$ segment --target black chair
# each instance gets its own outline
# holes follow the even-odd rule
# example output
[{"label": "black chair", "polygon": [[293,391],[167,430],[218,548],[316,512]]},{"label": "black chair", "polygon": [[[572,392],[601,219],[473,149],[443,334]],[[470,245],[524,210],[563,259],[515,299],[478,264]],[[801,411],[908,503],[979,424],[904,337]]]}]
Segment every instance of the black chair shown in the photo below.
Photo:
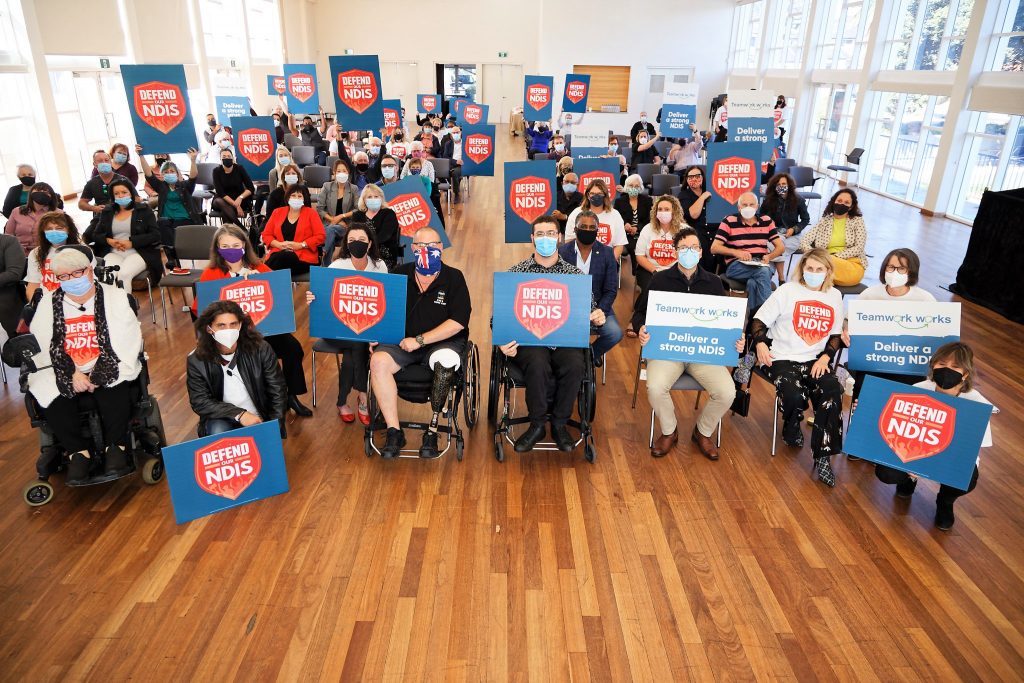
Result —
[{"label": "black chair", "polygon": [[645,187],[650,188],[652,184],[654,174],[661,174],[662,165],[653,163],[639,163],[636,168],[636,172],[640,177]]},{"label": "black chair", "polygon": [[[217,228],[209,225],[187,225],[178,227],[175,231],[175,251],[180,261],[189,260],[196,261],[209,259],[212,244]],[[167,304],[164,293],[167,288],[194,288],[200,277],[203,270],[193,268],[186,274],[165,274],[160,280],[159,284],[164,326],[168,330],[168,321]]]},{"label": "black chair", "polygon": [[845,155],[847,160],[847,164],[833,164],[826,167],[828,170],[832,170],[838,172],[854,173],[859,171],[860,160],[865,150],[862,148],[854,148],[851,152]]},{"label": "black chair", "polygon": [[[794,166],[788,171],[794,180],[797,190],[804,199],[821,199],[823,196],[814,190],[815,183],[822,178],[815,176],[812,168],[805,166]],[[801,188],[810,188],[808,191]]]},{"label": "black chair", "polygon": [[673,144],[673,143],[667,140],[659,140],[655,142],[655,147],[657,150],[659,155],[664,162],[666,160]]},{"label": "black chair", "polygon": [[660,173],[652,176],[651,189],[651,193],[653,197],[658,197],[667,194],[673,194],[672,189],[676,187],[681,187],[679,176],[673,173]]},{"label": "black chair", "polygon": [[313,190],[317,190],[331,181],[331,175],[329,166],[309,165],[302,168],[302,175],[305,185],[310,189],[311,199],[314,203],[318,200]]},{"label": "black chair", "polygon": [[433,158],[425,160],[432,164],[435,174],[435,181],[440,192],[444,192],[446,197],[448,209],[448,214],[451,215],[452,209],[452,188],[450,170],[451,160],[446,158]]},{"label": "black chair", "polygon": [[316,155],[314,146],[303,145],[299,144],[292,147],[291,150],[293,157],[293,162],[301,169],[306,166],[314,164]]},{"label": "black chair", "polygon": [[290,133],[285,133],[283,137],[283,142],[284,146],[290,150],[294,147],[302,144],[301,139],[298,137]]},{"label": "black chair", "polygon": [[789,158],[778,158],[775,163],[775,173],[777,174],[788,173],[790,169],[799,164],[795,159]]}]

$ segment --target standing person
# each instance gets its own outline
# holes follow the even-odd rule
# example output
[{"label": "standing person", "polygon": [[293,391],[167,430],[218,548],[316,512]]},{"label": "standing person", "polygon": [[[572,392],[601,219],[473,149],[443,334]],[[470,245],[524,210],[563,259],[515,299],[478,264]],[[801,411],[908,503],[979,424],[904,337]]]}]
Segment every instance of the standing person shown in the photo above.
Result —
[{"label": "standing person", "polygon": [[640,163],[661,163],[661,158],[655,145],[656,139],[656,134],[647,132],[649,130],[640,130],[637,134],[632,145],[632,157],[629,163],[629,168],[631,172],[635,173]]},{"label": "standing person", "polygon": [[[139,174],[138,170],[129,160],[129,151],[128,146],[123,143],[115,143],[111,148],[109,152],[113,172],[126,178],[130,181],[133,187],[137,187],[139,180]],[[92,173],[92,177],[99,175],[98,169],[94,166]]]},{"label": "standing person", "polygon": [[114,203],[108,206],[100,216],[94,235],[96,256],[103,257],[107,266],[118,265],[117,276],[127,290],[131,292],[131,282],[137,276],[146,271],[151,282],[156,284],[164,273],[159,247],[160,235],[155,216],[147,204],[140,201],[134,186],[124,178],[112,181],[109,187]]},{"label": "standing person", "polygon": [[727,264],[725,275],[729,278],[746,283],[750,310],[755,311],[766,301],[771,292],[772,272],[768,262],[784,253],[784,246],[770,217],[758,214],[758,201],[755,194],[748,192],[741,195],[737,202],[738,212],[724,218],[712,243],[712,253],[724,256]]},{"label": "standing person", "polygon": [[[93,234],[100,215],[108,204],[114,203],[110,191],[110,187],[114,180],[125,178],[114,172],[110,156],[105,150],[97,150],[93,155],[93,164],[97,173],[87,181],[80,195],[78,206],[79,210],[92,213],[90,222],[83,234],[83,242],[88,243],[93,242]],[[132,182],[128,181],[133,188]]]},{"label": "standing person", "polygon": [[842,407],[843,389],[831,368],[832,360],[842,347],[841,337],[843,313],[842,295],[832,284],[834,272],[827,251],[816,249],[806,254],[796,267],[794,280],[781,285],[760,308],[751,322],[751,333],[758,364],[766,367],[782,403],[783,439],[787,445],[798,448],[803,446],[804,438],[800,427],[804,410],[809,400],[815,410],[810,441],[816,474],[820,481],[831,488],[836,484],[829,457],[842,451],[843,438]]},{"label": "standing person", "polygon": [[835,193],[830,199],[824,210],[822,218],[813,228],[804,231],[799,246],[804,252],[814,248],[828,249],[836,275],[835,280],[837,286],[849,286],[856,285],[862,280],[868,264],[865,248],[867,236],[865,223],[858,202],[856,194],[852,189],[844,188]]},{"label": "standing person", "polygon": [[174,248],[174,237],[177,227],[184,225],[201,225],[205,222],[202,213],[193,196],[197,183],[198,173],[196,161],[199,152],[195,148],[187,150],[190,161],[189,177],[185,180],[174,161],[165,161],[159,168],[159,175],[150,167],[143,154],[141,145],[137,145],[136,149],[146,181],[153,189],[158,196],[157,215],[157,223],[162,244],[170,262],[177,263]]},{"label": "standing person", "polygon": [[702,251],[702,267],[712,272],[717,272],[716,261],[716,256],[712,253],[711,246],[717,231],[717,227],[707,225],[707,204],[712,195],[706,188],[705,177],[703,167],[695,164],[686,168],[683,175],[684,179],[684,184],[680,192],[679,199],[687,225],[695,229],[701,241]]},{"label": "standing person", "polygon": [[222,128],[217,122],[214,114],[208,113],[206,117],[207,127],[203,132],[204,139],[208,146],[212,148],[215,144],[216,135],[221,132]]},{"label": "standing person", "polygon": [[214,192],[215,196],[212,202],[212,207],[220,213],[226,222],[241,224],[241,218],[252,208],[252,198],[255,192],[255,187],[245,168],[236,164],[235,155],[230,149],[223,149],[219,151],[220,165],[213,169]]},{"label": "standing person", "polygon": [[770,217],[775,225],[779,236],[783,242],[785,250],[784,254],[773,259],[780,284],[785,281],[784,272],[786,259],[800,248],[800,235],[809,223],[810,218],[805,199],[797,193],[795,181],[788,173],[772,175],[769,180],[760,212]]},{"label": "standing person", "polygon": [[559,221],[560,231],[564,234],[569,214],[582,204],[583,198],[582,193],[578,191],[578,177],[576,173],[570,171],[563,175],[560,189],[557,193],[556,202],[556,210],[551,213]]},{"label": "standing person", "polygon": [[307,196],[304,187],[296,185],[286,190],[287,206],[279,208],[269,217],[262,233],[262,241],[269,248],[265,263],[271,270],[290,270],[292,276],[308,273],[311,265],[316,265],[320,262],[318,249],[325,241],[324,227],[316,211],[305,204]]},{"label": "standing person", "polygon": [[33,185],[30,189],[27,202],[13,211],[4,228],[4,233],[15,237],[26,254],[37,246],[38,222],[41,217],[49,212],[58,210],[58,199],[56,193],[49,184],[40,182]]},{"label": "standing person", "polygon": [[728,95],[722,95],[720,104],[715,113],[713,120],[714,142],[725,142],[728,138]]},{"label": "standing person", "polygon": [[352,223],[370,223],[377,238],[377,244],[380,256],[388,265],[389,270],[393,270],[401,253],[400,230],[396,214],[387,204],[382,190],[377,185],[368,185],[363,190],[357,203],[356,210],[352,216]]},{"label": "standing person", "polygon": [[786,150],[786,145],[784,139],[789,123],[791,113],[787,106],[787,102],[785,96],[779,95],[775,106],[776,118],[775,127],[777,131],[778,145],[784,154]]},{"label": "standing person", "polygon": [[323,186],[318,197],[317,210],[325,227],[324,264],[329,264],[333,261],[336,242],[347,230],[358,201],[358,193],[354,185],[350,182],[351,168],[346,160],[338,158],[333,164],[331,180]]},{"label": "standing person", "polygon": [[620,261],[624,249],[628,242],[627,235],[621,215],[613,209],[608,188],[604,181],[600,179],[596,179],[589,184],[584,193],[584,203],[572,211],[568,216],[565,236],[565,240],[575,239],[574,228],[577,216],[584,208],[592,211],[597,215],[599,222],[598,235],[597,239],[604,244],[613,248],[616,261]]},{"label": "standing person", "polygon": [[652,198],[645,192],[642,178],[637,174],[631,174],[623,184],[623,191],[618,194],[614,203],[614,207],[622,219],[627,239],[626,250],[630,256],[632,272],[639,279],[636,251],[637,242],[640,230],[649,221],[653,204]]},{"label": "standing person", "polygon": [[463,155],[462,133],[461,127],[453,126],[444,141],[441,148],[441,158],[451,159],[450,170],[450,182],[454,195],[454,202],[457,204],[461,202],[461,186]]},{"label": "standing person", "polygon": [[562,111],[557,121],[559,128],[558,132],[565,136],[571,136],[574,127],[582,123],[586,114],[582,113],[576,114]]},{"label": "standing person", "polygon": [[37,246],[30,251],[27,258],[27,271],[25,276],[26,288],[26,296],[29,301],[33,300],[37,290],[41,287],[49,293],[60,287],[51,267],[52,257],[58,248],[66,244],[82,245],[81,237],[75,224],[70,216],[61,211],[54,211],[43,215],[37,225]]},{"label": "standing person", "polygon": [[0,235],[0,326],[6,332],[9,339],[16,335],[19,320],[26,301],[25,290],[21,280],[25,277],[27,261],[25,253],[18,241],[13,235]]},{"label": "standing person", "polygon": [[647,133],[648,137],[653,140],[657,135],[656,130],[653,124],[649,122],[647,112],[642,110],[640,113],[639,120],[634,123],[630,131],[630,139],[633,141],[637,140],[638,134],[642,132]]}]

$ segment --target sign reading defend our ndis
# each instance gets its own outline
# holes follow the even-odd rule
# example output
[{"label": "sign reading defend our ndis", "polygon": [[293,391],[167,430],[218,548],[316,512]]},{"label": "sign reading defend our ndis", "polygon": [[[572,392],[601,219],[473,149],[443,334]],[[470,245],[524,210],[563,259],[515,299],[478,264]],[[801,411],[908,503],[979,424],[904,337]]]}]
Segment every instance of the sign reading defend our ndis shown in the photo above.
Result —
[{"label": "sign reading defend our ndis", "polygon": [[145,148],[147,153],[173,153],[186,152],[191,148],[198,148],[198,141],[191,117],[187,93],[188,89],[183,65],[122,65],[121,72],[137,142]]},{"label": "sign reading defend our ndis", "polygon": [[310,336],[331,339],[397,344],[405,335],[407,278],[403,276],[333,268],[311,267],[310,272],[310,289],[316,297],[309,307]]},{"label": "sign reading defend our ndis", "polygon": [[492,344],[501,345],[514,341],[523,346],[537,346],[585,348],[589,345],[592,287],[590,275],[552,275],[533,273],[511,273],[494,273]]},{"label": "sign reading defend our ndis", "polygon": [[652,338],[642,348],[643,358],[728,366],[735,364],[737,359],[736,342],[741,338],[745,322],[746,300],[732,297],[657,291],[650,291],[645,328]]},{"label": "sign reading defend our ndis", "polygon": [[257,329],[264,335],[276,335],[295,331],[295,322],[290,271],[282,270],[265,273],[259,273],[247,276],[198,282],[196,287],[198,311],[203,311],[211,302],[221,300],[235,302],[249,315]]},{"label": "sign reading defend our ndis", "polygon": [[556,171],[556,162],[552,160],[538,161],[505,162],[504,168],[505,186],[505,243],[529,243],[531,239],[531,224],[534,219],[545,214],[549,214],[555,209]]}]

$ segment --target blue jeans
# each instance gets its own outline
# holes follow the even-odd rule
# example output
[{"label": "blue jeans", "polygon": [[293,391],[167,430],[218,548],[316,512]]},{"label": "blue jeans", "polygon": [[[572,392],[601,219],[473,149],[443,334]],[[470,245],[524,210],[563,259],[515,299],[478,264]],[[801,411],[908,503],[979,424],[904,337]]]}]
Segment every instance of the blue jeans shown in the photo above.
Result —
[{"label": "blue jeans", "polygon": [[767,299],[771,293],[771,280],[774,269],[761,266],[750,266],[735,260],[728,265],[725,273],[726,277],[745,283],[748,296],[748,306],[751,311],[756,311]]},{"label": "blue jeans", "polygon": [[214,435],[241,428],[242,424],[232,419],[215,418],[206,421],[200,425],[199,434],[200,437]]},{"label": "blue jeans", "polygon": [[597,339],[593,342],[593,353],[596,358],[604,354],[621,341],[623,337],[623,332],[614,314],[611,313],[606,315],[606,320],[603,326],[591,326],[591,333],[597,335]]},{"label": "blue jeans", "polygon": [[324,262],[325,267],[333,261],[334,250],[336,246],[336,242],[342,238],[349,227],[344,222],[336,225],[325,225]]}]

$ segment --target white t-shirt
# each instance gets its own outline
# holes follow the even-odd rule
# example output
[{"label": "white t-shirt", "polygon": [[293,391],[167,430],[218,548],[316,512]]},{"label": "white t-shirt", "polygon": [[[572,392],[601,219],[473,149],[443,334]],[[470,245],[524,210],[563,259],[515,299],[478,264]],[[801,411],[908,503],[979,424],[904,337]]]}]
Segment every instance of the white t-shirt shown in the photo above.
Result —
[{"label": "white t-shirt", "polygon": [[78,371],[88,374],[94,367],[99,355],[99,349],[95,324],[95,296],[80,305],[72,301],[69,297],[65,296],[63,303],[63,308],[65,323],[65,350],[72,359]]},{"label": "white t-shirt", "polygon": [[727,106],[720,106],[716,111],[713,121],[715,125],[727,128],[728,117]]},{"label": "white t-shirt", "polygon": [[248,392],[237,368],[229,369],[234,354],[220,354],[229,365],[221,365],[223,376],[223,393],[222,398],[223,402],[236,406],[240,409],[259,416],[260,414]]},{"label": "white t-shirt", "polygon": [[867,288],[856,297],[861,300],[894,301],[907,301],[936,302],[935,298],[931,293],[916,286],[912,286],[907,293],[902,296],[892,296],[888,292],[885,284],[878,284]]},{"label": "white t-shirt", "polygon": [[[618,211],[612,209],[596,215],[599,223],[597,241],[612,247],[623,246],[627,244],[627,238],[622,218]],[[574,229],[576,218],[582,209],[578,207],[568,215],[565,237],[566,242],[575,238],[575,233]]]},{"label": "white t-shirt", "polygon": [[641,230],[637,239],[636,254],[647,258],[654,262],[658,271],[671,267],[677,262],[677,255],[676,250],[672,243],[673,233],[669,230],[662,230],[660,224],[657,229],[649,222]]},{"label": "white t-shirt", "polygon": [[39,284],[48,291],[52,292],[60,286],[50,268],[51,259],[49,255],[44,261],[43,267],[41,270],[38,264],[37,257],[39,247],[35,247],[28,254],[27,270],[25,278],[25,282]]},{"label": "white t-shirt", "polygon": [[[991,402],[975,389],[969,391],[961,394],[957,397],[991,405]],[[993,444],[991,433],[991,422],[986,427],[985,433],[980,447],[991,447]],[[923,380],[913,385],[913,386],[933,391],[936,391],[936,384],[931,380]],[[978,460],[980,463],[980,453]]]},{"label": "white t-shirt", "polygon": [[812,290],[793,280],[780,286],[761,307],[755,317],[769,327],[769,336],[772,340],[771,359],[801,362],[811,361],[820,356],[830,336],[842,333],[843,311],[842,295],[835,286],[824,292]]},{"label": "white t-shirt", "polygon": [[[388,273],[387,264],[382,260],[374,261],[369,257],[367,257],[367,266],[363,272]],[[343,269],[348,270],[357,270],[354,266],[351,259],[347,258],[340,258],[330,263],[329,268]]]}]

